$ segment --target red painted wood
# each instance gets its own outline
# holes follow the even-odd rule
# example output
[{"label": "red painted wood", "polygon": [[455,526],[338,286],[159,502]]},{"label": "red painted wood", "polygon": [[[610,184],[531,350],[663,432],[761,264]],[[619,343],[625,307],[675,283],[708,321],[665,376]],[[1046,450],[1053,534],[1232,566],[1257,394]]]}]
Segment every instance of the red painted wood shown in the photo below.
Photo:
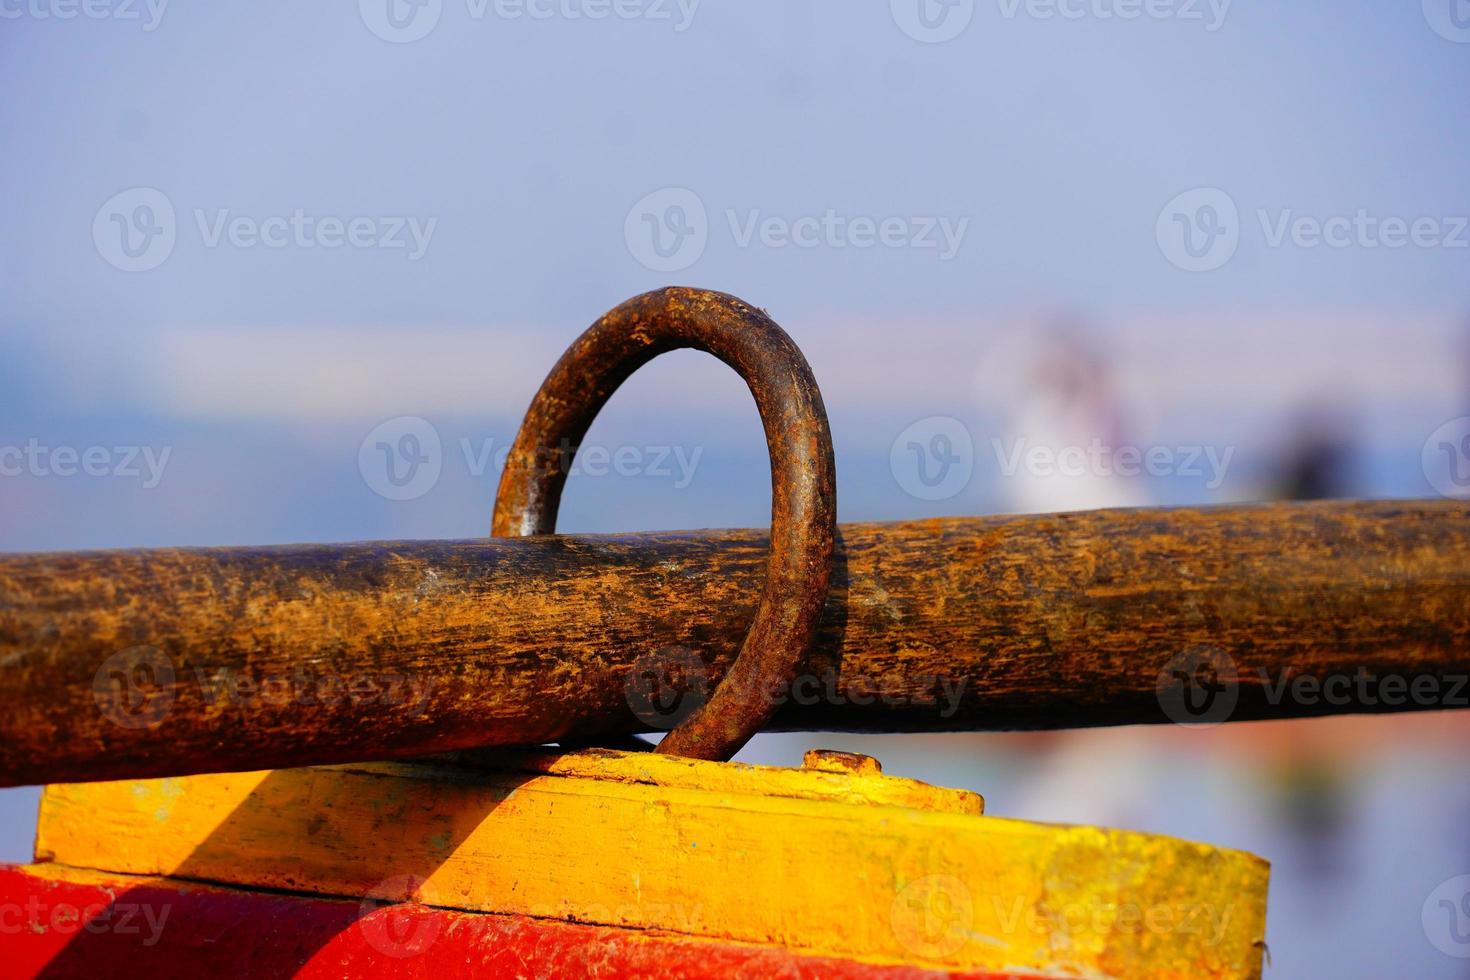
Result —
[{"label": "red painted wood", "polygon": [[793,953],[782,948],[710,941],[522,917],[466,913],[409,905],[386,906],[335,899],[231,889],[183,882],[135,881],[89,875],[77,882],[33,875],[22,867],[0,865],[0,977],[91,978],[129,973],[156,980],[296,976],[308,978],[395,977],[446,980],[457,977],[528,977],[851,978],[855,980],[911,980],[961,976],[979,980],[1004,980],[997,974],[943,974],[915,968],[878,966]]}]

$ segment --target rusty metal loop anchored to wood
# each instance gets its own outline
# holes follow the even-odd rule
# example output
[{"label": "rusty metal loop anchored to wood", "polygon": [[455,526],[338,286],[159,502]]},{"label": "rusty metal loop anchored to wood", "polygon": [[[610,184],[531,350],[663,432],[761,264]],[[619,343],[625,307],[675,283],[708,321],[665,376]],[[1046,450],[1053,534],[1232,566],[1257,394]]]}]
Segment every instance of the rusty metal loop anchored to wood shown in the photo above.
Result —
[{"label": "rusty metal loop anchored to wood", "polygon": [[736,659],[708,701],[664,737],[657,752],[710,760],[727,760],[769,719],[777,704],[770,695],[778,683],[792,681],[813,640],[831,575],[835,530],[835,468],[829,426],[819,390],[805,358],[790,337],[763,312],[725,293],[672,286],[637,296],[610,311],[584,332],[556,363],[532,401],[507,460],[495,501],[491,535],[505,537],[553,533],[562,491],[576,447],[611,394],[641,366],[662,353],[686,347],[705,351],[725,362],[741,376],[755,398],[771,457],[772,493],[771,539],[763,597]]}]

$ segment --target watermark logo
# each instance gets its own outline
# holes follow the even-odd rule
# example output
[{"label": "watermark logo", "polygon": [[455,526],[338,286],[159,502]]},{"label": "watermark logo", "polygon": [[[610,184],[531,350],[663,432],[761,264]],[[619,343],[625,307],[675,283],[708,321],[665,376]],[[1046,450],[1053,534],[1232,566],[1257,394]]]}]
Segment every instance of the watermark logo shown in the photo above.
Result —
[{"label": "watermark logo", "polygon": [[923,43],[942,43],[958,37],[968,26],[974,14],[974,0],[890,0],[890,11],[895,24],[910,38]]},{"label": "watermark logo", "polygon": [[154,728],[169,715],[175,700],[175,668],[170,658],[159,649],[145,644],[122,650],[108,657],[94,674],[93,687],[94,699],[103,716],[120,727],[131,729]]},{"label": "watermark logo", "polygon": [[748,209],[743,213],[728,207],[724,212],[729,231],[736,246],[743,249],[755,244],[768,249],[843,249],[934,250],[939,261],[950,261],[958,254],[969,226],[969,218],[932,215],[888,216],[846,215],[828,207],[820,214],[788,216],[766,214],[758,208]]},{"label": "watermark logo", "polygon": [[[346,217],[308,213],[304,208],[262,217],[236,213],[228,208],[192,208],[193,225],[204,249],[228,248],[307,249],[401,250],[410,263],[425,256],[439,219],[405,215],[355,215]],[[139,187],[119,192],[101,206],[93,219],[93,241],[103,260],[125,272],[144,272],[158,267],[170,257],[178,240],[179,228],[173,204],[167,195],[154,188]]]},{"label": "watermark logo", "polygon": [[1435,430],[1424,443],[1421,454],[1421,464],[1425,477],[1436,492],[1447,498],[1470,499],[1470,416],[1463,416],[1446,422]]},{"label": "watermark logo", "polygon": [[[370,489],[389,500],[414,500],[429,492],[437,484],[445,464],[462,458],[464,471],[473,479],[483,479],[490,471],[503,472],[514,443],[491,437],[458,436],[459,454],[449,453],[447,462],[438,429],[426,420],[412,416],[401,416],[377,425],[361,442],[358,455],[359,471]],[[637,478],[668,481],[674,490],[684,491],[694,482],[704,451],[702,446],[655,444],[622,445],[575,444],[565,439],[554,446],[538,447],[534,465],[566,473],[569,480],[588,478]],[[0,473],[3,473],[4,448],[0,446]]]},{"label": "watermark logo", "polygon": [[1440,36],[1455,43],[1470,43],[1470,0],[1421,0],[1424,17],[1433,31]]},{"label": "watermark logo", "polygon": [[80,16],[90,20],[138,21],[146,34],[158,29],[167,7],[169,0],[0,0],[0,20],[16,20],[24,18],[39,20],[71,20]]},{"label": "watermark logo", "polygon": [[1022,11],[1029,19],[1077,21],[1087,19],[1103,21],[1164,20],[1202,23],[1207,33],[1213,33],[1223,26],[1232,0],[998,0],[1002,16],[1011,21]]},{"label": "watermark logo", "polygon": [[32,893],[25,901],[0,903],[0,936],[49,934],[69,936],[83,931],[93,935],[141,936],[141,947],[150,948],[157,945],[173,907],[171,903],[154,904],[118,901],[116,895],[109,901],[81,905],[65,902],[51,903]]},{"label": "watermark logo", "polygon": [[360,903],[358,925],[367,944],[384,955],[399,959],[421,955],[435,944],[443,930],[443,918],[425,906],[438,904],[435,893],[421,877],[409,873],[384,880],[372,888]]},{"label": "watermark logo", "polygon": [[641,198],[629,211],[625,219],[624,232],[625,242],[631,254],[643,266],[655,272],[674,272],[689,268],[702,256],[708,241],[709,226],[706,209],[701,198],[688,188],[670,187],[657,190]]},{"label": "watermark logo", "polygon": [[[1302,214],[1291,208],[1257,208],[1253,211],[1264,248],[1397,250],[1402,248],[1456,250],[1470,248],[1470,217],[1459,215],[1400,215],[1375,213],[1362,206],[1349,212],[1322,215]],[[1234,256],[1244,232],[1236,202],[1219,188],[1198,188],[1176,196],[1161,210],[1156,223],[1156,237],[1160,250],[1172,264],[1187,271],[1202,272],[1219,269]]]},{"label": "watermark logo", "polygon": [[311,707],[319,705],[330,706],[346,702],[357,706],[380,705],[393,710],[395,717],[410,718],[422,715],[433,691],[434,677],[401,674],[344,673],[309,670],[305,664],[296,664],[289,673],[279,672],[264,675],[239,671],[231,667],[210,668],[195,666],[192,671],[201,696],[208,705],[225,704],[248,711],[283,708],[292,705]]},{"label": "watermark logo", "polygon": [[947,875],[929,875],[910,882],[897,895],[890,906],[890,925],[897,940],[916,957],[924,959],[943,959],[956,953],[968,943],[974,920],[974,904],[970,889],[958,878]]},{"label": "watermark logo", "polygon": [[[464,14],[472,23],[491,18],[504,21],[599,21],[608,20],[662,22],[670,24],[675,33],[682,33],[692,25],[700,0],[464,0]],[[423,39],[437,27],[442,13],[442,0],[359,0],[359,15],[371,33],[390,43],[409,43]]]},{"label": "watermark logo", "polygon": [[650,22],[668,22],[675,33],[682,33],[691,26],[701,0],[465,0],[469,15],[474,20],[483,19],[490,10],[498,19],[515,20],[525,18],[531,20],[601,21],[611,18],[625,21],[642,20]]},{"label": "watermark logo", "polygon": [[120,192],[107,200],[97,211],[92,226],[93,242],[102,258],[115,268],[127,272],[142,272],[156,268],[170,256],[176,243],[177,227],[175,212],[171,201],[163,192],[151,187],[135,187]]},{"label": "watermark logo", "polygon": [[827,208],[818,213],[791,215],[768,214],[759,208],[724,208],[724,225],[711,225],[703,198],[686,188],[661,188],[639,200],[625,217],[624,236],[629,253],[642,265],[657,272],[679,271],[693,265],[702,255],[711,236],[717,229],[728,233],[735,248],[860,250],[875,249],[933,251],[939,261],[951,261],[962,247],[970,218],[933,215],[854,215]]},{"label": "watermark logo", "polygon": [[1175,723],[1188,728],[1205,728],[1225,722],[1235,710],[1239,694],[1236,666],[1232,657],[1221,649],[1209,646],[1196,646],[1179,653],[1166,664],[1157,677],[1156,694],[1162,710]]},{"label": "watermark logo", "polygon": [[[1329,706],[1337,710],[1415,707],[1434,710],[1470,707],[1470,674],[1378,673],[1360,665],[1354,670],[1319,674],[1304,672],[1293,666],[1274,672],[1259,666],[1250,677],[1251,688],[1270,706],[1289,704],[1306,707]],[[1241,683],[1246,679],[1231,656],[1217,647],[1199,645],[1174,656],[1157,677],[1157,696],[1166,716],[1183,727],[1209,727],[1230,719],[1237,707]]]},{"label": "watermark logo", "polygon": [[915,422],[903,430],[894,441],[890,450],[890,470],[898,485],[909,495],[921,500],[935,501],[953,498],[967,487],[972,477],[974,465],[974,446],[969,430],[961,421],[947,416],[931,416]]},{"label": "watermark logo", "polygon": [[97,478],[139,479],[143,489],[154,489],[161,483],[172,453],[172,446],[93,446],[45,445],[32,436],[24,445],[0,445],[0,477],[69,478],[80,475]]},{"label": "watermark logo", "polygon": [[639,720],[653,728],[663,730],[673,729],[707,702],[711,687],[707,668],[702,658],[694,651],[681,646],[668,646],[639,657],[632,666],[625,682],[625,696],[630,709]]},{"label": "watermark logo", "polygon": [[1232,258],[1239,244],[1240,226],[1238,210],[1233,199],[1220,188],[1202,187],[1183,192],[1169,201],[1160,212],[1156,221],[1156,242],[1166,259],[1180,269],[1193,272],[1211,271],[1220,268]]},{"label": "watermark logo", "polygon": [[1224,483],[1235,452],[1235,446],[1225,446],[1223,451],[1214,446],[1196,445],[1108,446],[1095,436],[1087,445],[1074,444],[1059,446],[1030,442],[1024,437],[1014,438],[1009,447],[1000,437],[992,437],[992,447],[1001,475],[1009,479],[1022,474],[1037,478],[1132,478],[1146,473],[1151,476],[1201,479],[1208,490],[1216,490]]},{"label": "watermark logo", "polygon": [[374,492],[388,500],[401,501],[416,499],[429,492],[438,482],[442,469],[442,448],[438,430],[425,419],[414,416],[401,416],[383,422],[366,435],[359,448],[358,460],[359,470],[367,486]]},{"label": "watermark logo", "polygon": [[381,39],[391,43],[410,43],[426,37],[436,26],[442,13],[442,0],[359,0],[359,14],[367,29]]},{"label": "watermark logo", "polygon": [[789,702],[808,707],[820,705],[865,707],[879,702],[890,707],[911,707],[934,711],[940,719],[950,719],[959,710],[969,678],[929,674],[914,675],[902,674],[872,675],[845,671],[840,677],[836,671],[830,669],[822,674],[801,674],[788,681],[781,679],[769,684],[765,693],[773,709]]},{"label": "watermark logo", "polygon": [[1256,213],[1266,247],[1275,249],[1287,246],[1303,249],[1325,247],[1333,249],[1399,249],[1407,246],[1422,249],[1461,249],[1470,247],[1470,239],[1467,235],[1470,219],[1463,216],[1416,216],[1378,215],[1360,207],[1351,214],[1340,214],[1324,217],[1298,214],[1288,208],[1278,210],[1274,215],[1268,209],[1258,208]]},{"label": "watermark logo", "polygon": [[261,217],[234,213],[228,208],[205,209],[195,208],[192,212],[202,244],[206,249],[217,249],[224,245],[239,249],[265,248],[272,249],[294,248],[335,250],[346,247],[358,250],[402,250],[408,262],[417,262],[425,255],[437,226],[437,217],[420,218],[410,215],[357,215],[349,217],[309,214],[304,208],[295,208],[289,213]]},{"label": "watermark logo", "polygon": [[1218,946],[1225,940],[1235,908],[1233,904],[1221,906],[1210,903],[1154,903],[1146,905],[1129,902],[1101,901],[1097,902],[1035,903],[1029,897],[990,895],[991,906],[1002,931],[1008,935],[1026,932],[1055,941],[1060,937],[1110,938],[1120,935],[1177,935],[1197,937],[1197,942],[1210,947]]},{"label": "watermark logo", "polygon": [[291,706],[313,707],[350,703],[358,707],[381,706],[403,719],[423,715],[434,689],[433,677],[390,673],[343,673],[296,664],[288,670],[265,674],[243,671],[231,666],[192,665],[187,671],[179,669],[161,649],[141,644],[115,653],[103,662],[93,679],[94,700],[104,717],[123,728],[152,728],[165,721],[180,696],[194,697],[193,686],[201,703],[211,706],[226,706],[246,712],[278,710]]},{"label": "watermark logo", "polygon": [[1426,937],[1436,949],[1447,956],[1462,959],[1470,958],[1470,875],[1460,875],[1441,882],[1424,901],[1421,911],[1421,922]]}]

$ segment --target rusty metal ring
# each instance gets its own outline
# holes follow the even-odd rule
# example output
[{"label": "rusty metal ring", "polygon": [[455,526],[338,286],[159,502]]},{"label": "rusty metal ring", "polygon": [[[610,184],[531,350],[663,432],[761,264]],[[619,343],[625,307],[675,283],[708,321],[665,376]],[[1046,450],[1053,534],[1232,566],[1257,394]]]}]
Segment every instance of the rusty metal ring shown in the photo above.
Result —
[{"label": "rusty metal ring", "polygon": [[820,393],[806,360],[790,337],[762,311],[724,293],[672,286],[634,297],[603,316],[576,340],[554,366],[531,403],[505,465],[496,497],[491,534],[502,537],[553,533],[562,490],[578,443],[612,393],[637,369],[661,353],[684,348],[700,349],[724,361],[743,378],[755,399],[770,451],[772,484],[771,541],[763,596],[736,659],[709,700],[661,740],[657,752],[709,760],[729,759],[768,719],[776,707],[770,692],[777,681],[791,682],[814,638],[832,567],[835,527],[835,468],[829,427]]}]

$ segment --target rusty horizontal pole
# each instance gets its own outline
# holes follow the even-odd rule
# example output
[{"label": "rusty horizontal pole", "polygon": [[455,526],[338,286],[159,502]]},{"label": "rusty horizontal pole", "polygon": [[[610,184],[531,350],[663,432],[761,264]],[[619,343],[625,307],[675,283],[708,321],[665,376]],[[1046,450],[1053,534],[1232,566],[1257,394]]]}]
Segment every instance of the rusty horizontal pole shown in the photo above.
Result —
[{"label": "rusty horizontal pole", "polygon": [[[732,661],[759,599],[767,539],[755,530],[594,536],[0,555],[0,785],[180,774],[378,759],[478,746],[612,737],[673,727],[717,682]],[[832,585],[815,647],[796,683],[769,693],[781,702],[772,729],[886,732],[1078,727],[1174,721],[1191,722],[1460,707],[1470,698],[1470,504],[1439,502],[1348,502],[955,519],[841,526]]]}]

